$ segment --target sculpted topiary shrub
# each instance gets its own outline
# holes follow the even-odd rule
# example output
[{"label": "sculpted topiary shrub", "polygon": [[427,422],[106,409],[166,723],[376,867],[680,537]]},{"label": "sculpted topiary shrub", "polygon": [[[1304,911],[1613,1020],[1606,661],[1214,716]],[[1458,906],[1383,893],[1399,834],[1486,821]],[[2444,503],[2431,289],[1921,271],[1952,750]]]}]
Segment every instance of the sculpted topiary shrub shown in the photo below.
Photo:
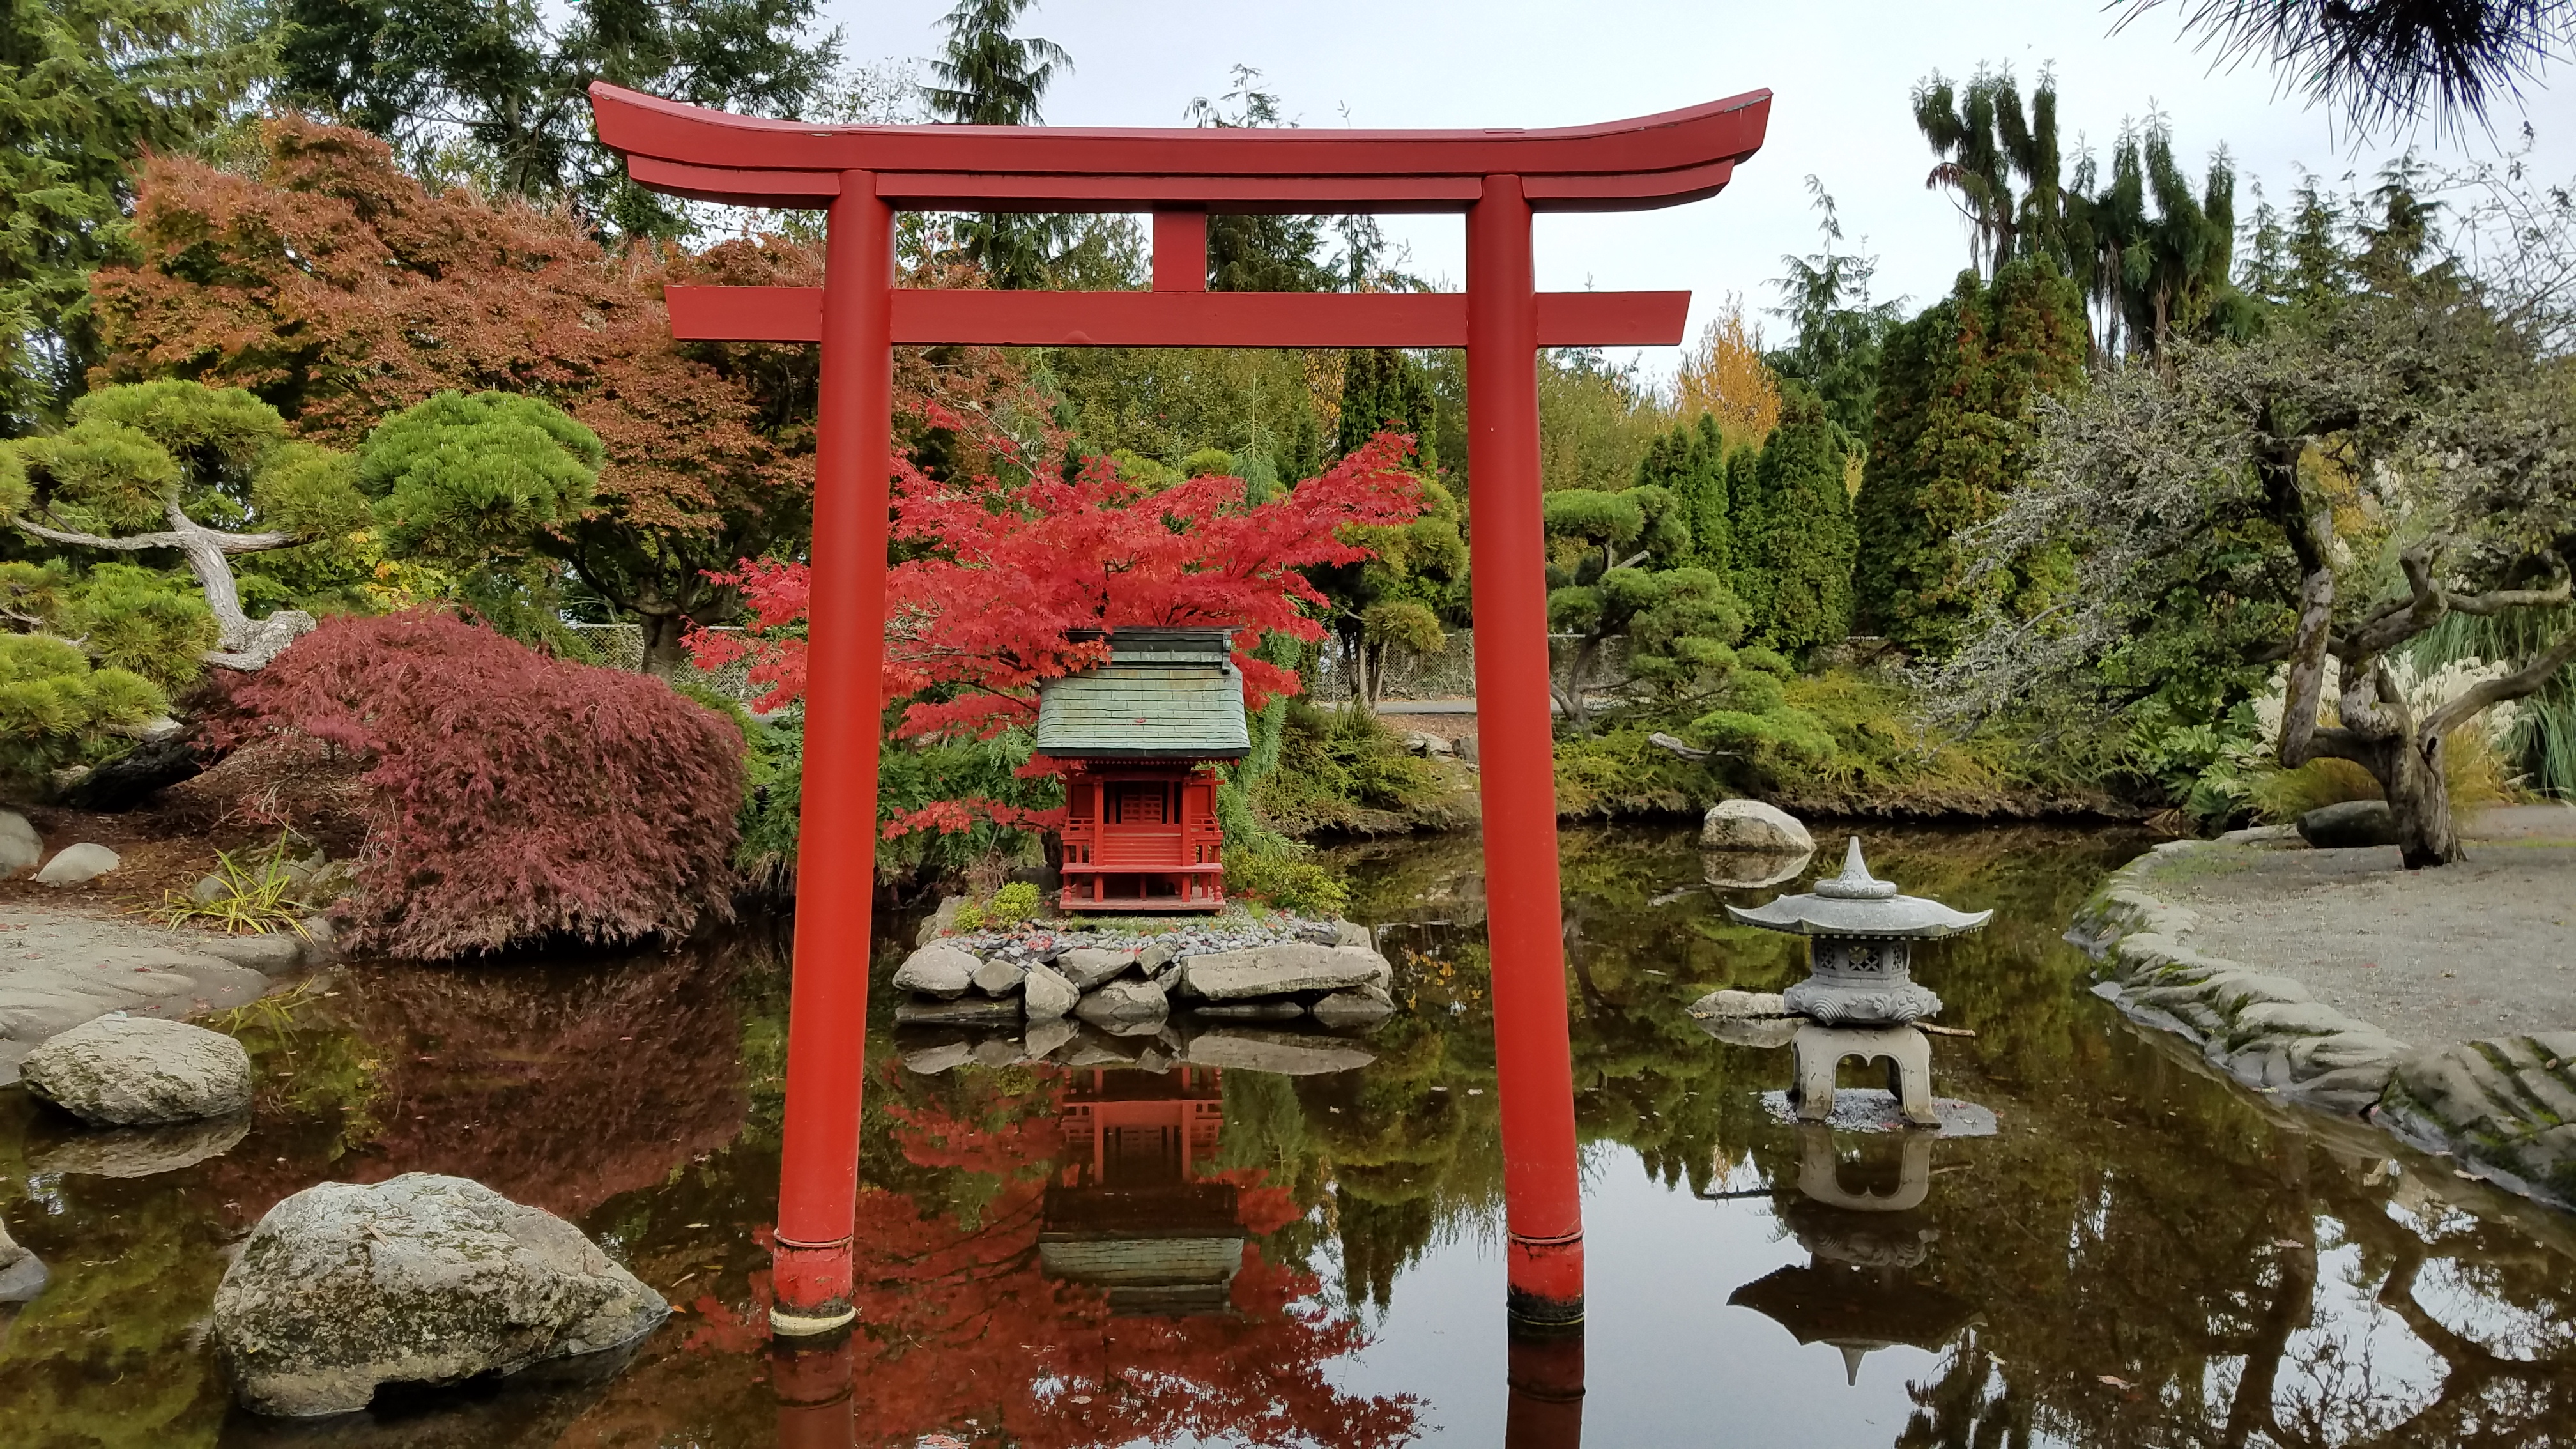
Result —
[{"label": "sculpted topiary shrub", "polygon": [[413,958],[449,958],[552,937],[607,943],[686,933],[703,919],[729,917],[735,821],[743,790],[742,739],[728,722],[647,676],[556,660],[487,629],[441,613],[331,619],[235,689],[223,733],[237,742],[283,732],[317,739],[363,764],[366,824],[352,934],[357,947]]}]

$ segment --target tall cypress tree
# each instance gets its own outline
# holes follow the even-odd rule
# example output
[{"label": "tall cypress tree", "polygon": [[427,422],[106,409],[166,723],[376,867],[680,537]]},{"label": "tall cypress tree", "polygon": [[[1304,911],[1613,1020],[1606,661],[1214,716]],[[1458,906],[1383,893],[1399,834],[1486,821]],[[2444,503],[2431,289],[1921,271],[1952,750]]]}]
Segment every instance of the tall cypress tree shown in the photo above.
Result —
[{"label": "tall cypress tree", "polygon": [[[1947,656],[1980,600],[1966,590],[1966,560],[1954,541],[1961,531],[1991,518],[2027,474],[2032,405],[2039,395],[2081,386],[2087,343],[2082,293],[2044,261],[2020,261],[2006,265],[1989,286],[1963,271],[1951,296],[1891,332],[1885,348],[1875,426],[1855,511],[1859,537],[1856,584],[1859,625],[1921,655]],[[2045,568],[2034,560],[2026,577],[2004,587],[2024,590]]]},{"label": "tall cypress tree", "polygon": [[1784,653],[1797,654],[1847,636],[1853,615],[1853,570],[1858,541],[1850,497],[1845,488],[1845,452],[1840,431],[1815,393],[1795,381],[1784,383],[1781,423],[1766,440],[1750,472],[1758,494],[1758,531],[1738,534],[1737,594],[1753,604],[1748,585],[1760,596],[1752,615],[1752,635]]},{"label": "tall cypress tree", "polygon": [[1654,441],[1638,468],[1638,484],[1661,487],[1673,494],[1692,539],[1680,563],[1724,574],[1733,562],[1735,536],[1727,443],[1713,414],[1701,413],[1695,421],[1681,424]]},{"label": "tall cypress tree", "polygon": [[1382,429],[1411,434],[1417,439],[1416,465],[1425,473],[1437,473],[1438,463],[1435,439],[1436,397],[1424,367],[1401,349],[1352,349],[1346,357],[1338,425],[1338,449],[1343,454],[1351,453]]}]

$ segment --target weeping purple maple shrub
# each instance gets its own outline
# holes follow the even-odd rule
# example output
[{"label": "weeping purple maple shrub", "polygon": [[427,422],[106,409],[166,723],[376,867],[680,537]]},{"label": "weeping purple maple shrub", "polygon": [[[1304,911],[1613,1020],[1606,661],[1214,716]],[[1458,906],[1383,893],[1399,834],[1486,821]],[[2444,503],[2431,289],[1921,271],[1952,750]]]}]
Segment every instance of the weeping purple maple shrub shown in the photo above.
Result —
[{"label": "weeping purple maple shrub", "polygon": [[352,947],[416,959],[450,958],[553,938],[609,943],[685,935],[702,921],[731,919],[731,856],[744,784],[741,737],[732,724],[647,676],[555,659],[481,626],[444,613],[413,611],[384,616],[332,618],[231,690],[231,712],[216,733],[230,744],[299,733],[341,752],[363,771],[365,831],[348,934]]}]

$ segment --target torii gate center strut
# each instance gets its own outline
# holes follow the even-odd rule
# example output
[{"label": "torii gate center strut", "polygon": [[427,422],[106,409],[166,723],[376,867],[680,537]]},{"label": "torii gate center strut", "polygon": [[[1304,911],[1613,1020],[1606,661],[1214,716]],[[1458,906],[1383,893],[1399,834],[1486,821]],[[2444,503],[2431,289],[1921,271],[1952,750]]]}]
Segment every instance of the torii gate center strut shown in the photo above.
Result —
[{"label": "torii gate center strut", "polygon": [[[1525,1322],[1578,1323],[1582,1314],[1582,1243],[1558,876],[1535,353],[1542,346],[1679,344],[1688,293],[1536,293],[1531,256],[1534,212],[1644,210],[1713,197],[1764,140],[1771,101],[1766,90],[1646,118],[1556,130],[1093,129],[948,126],[825,126],[734,116],[595,83],[596,130],[640,185],[673,195],[744,205],[827,209],[826,277],[822,288],[672,287],[665,293],[679,338],[822,343],[801,834],[773,1327],[781,1334],[822,1333],[849,1321],[874,861],[892,400],[891,347],[901,344],[1466,348],[1480,776],[1507,1204],[1509,1310]],[[1209,213],[1460,212],[1467,222],[1464,294],[1209,293],[1205,283]],[[1151,292],[926,291],[895,286],[895,211],[1152,212]]]}]

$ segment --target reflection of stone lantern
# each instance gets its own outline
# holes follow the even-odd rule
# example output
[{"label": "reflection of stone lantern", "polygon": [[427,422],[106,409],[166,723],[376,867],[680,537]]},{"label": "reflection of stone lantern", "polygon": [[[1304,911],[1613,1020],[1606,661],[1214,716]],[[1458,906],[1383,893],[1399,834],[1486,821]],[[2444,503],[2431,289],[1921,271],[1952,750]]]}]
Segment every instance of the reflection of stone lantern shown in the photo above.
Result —
[{"label": "reflection of stone lantern", "polygon": [[1884,1152],[1864,1155],[1859,1164],[1881,1190],[1849,1184],[1835,1134],[1819,1124],[1801,1124],[1796,1197],[1778,1209],[1780,1220],[1810,1255],[1808,1264],[1783,1267],[1734,1291],[1728,1302],[1760,1312],[1791,1331],[1802,1344],[1828,1343],[1842,1352],[1848,1383],[1856,1383],[1862,1358],[1876,1349],[1901,1344],[1936,1352],[1979,1316],[1974,1304],[1909,1276],[1927,1262],[1940,1233],[1919,1213],[1931,1194],[1933,1137],[1911,1132],[1897,1136],[1892,1163]]},{"label": "reflection of stone lantern", "polygon": [[1811,894],[1784,896],[1751,910],[1728,904],[1727,913],[1739,924],[1809,937],[1809,976],[1783,993],[1783,1009],[1812,1023],[1799,1029],[1792,1043],[1798,1057],[1796,1094],[1800,1116],[1819,1120],[1831,1113],[1836,1067],[1844,1057],[1886,1058],[1907,1119],[1922,1125],[1937,1124],[1930,1094],[1928,1046],[1911,1024],[1940,1012],[1940,998],[1910,978],[1911,942],[1963,934],[1983,927],[1992,912],[1961,913],[1933,900],[1901,895],[1894,884],[1871,877],[1854,836],[1841,875],[1817,881]]},{"label": "reflection of stone lantern", "polygon": [[1901,1344],[1935,1352],[1978,1316],[1971,1303],[1907,1276],[1925,1263],[1939,1234],[1916,1214],[1930,1194],[1932,1138],[1908,1133],[1897,1143],[1897,1179],[1888,1193],[1856,1191],[1844,1184],[1833,1135],[1821,1126],[1800,1128],[1799,1199],[1783,1207],[1780,1216],[1811,1256],[1808,1265],[1783,1267],[1734,1291],[1728,1303],[1754,1309],[1790,1330],[1802,1344],[1826,1342],[1842,1352],[1849,1383],[1856,1383],[1862,1357],[1876,1349]]}]

